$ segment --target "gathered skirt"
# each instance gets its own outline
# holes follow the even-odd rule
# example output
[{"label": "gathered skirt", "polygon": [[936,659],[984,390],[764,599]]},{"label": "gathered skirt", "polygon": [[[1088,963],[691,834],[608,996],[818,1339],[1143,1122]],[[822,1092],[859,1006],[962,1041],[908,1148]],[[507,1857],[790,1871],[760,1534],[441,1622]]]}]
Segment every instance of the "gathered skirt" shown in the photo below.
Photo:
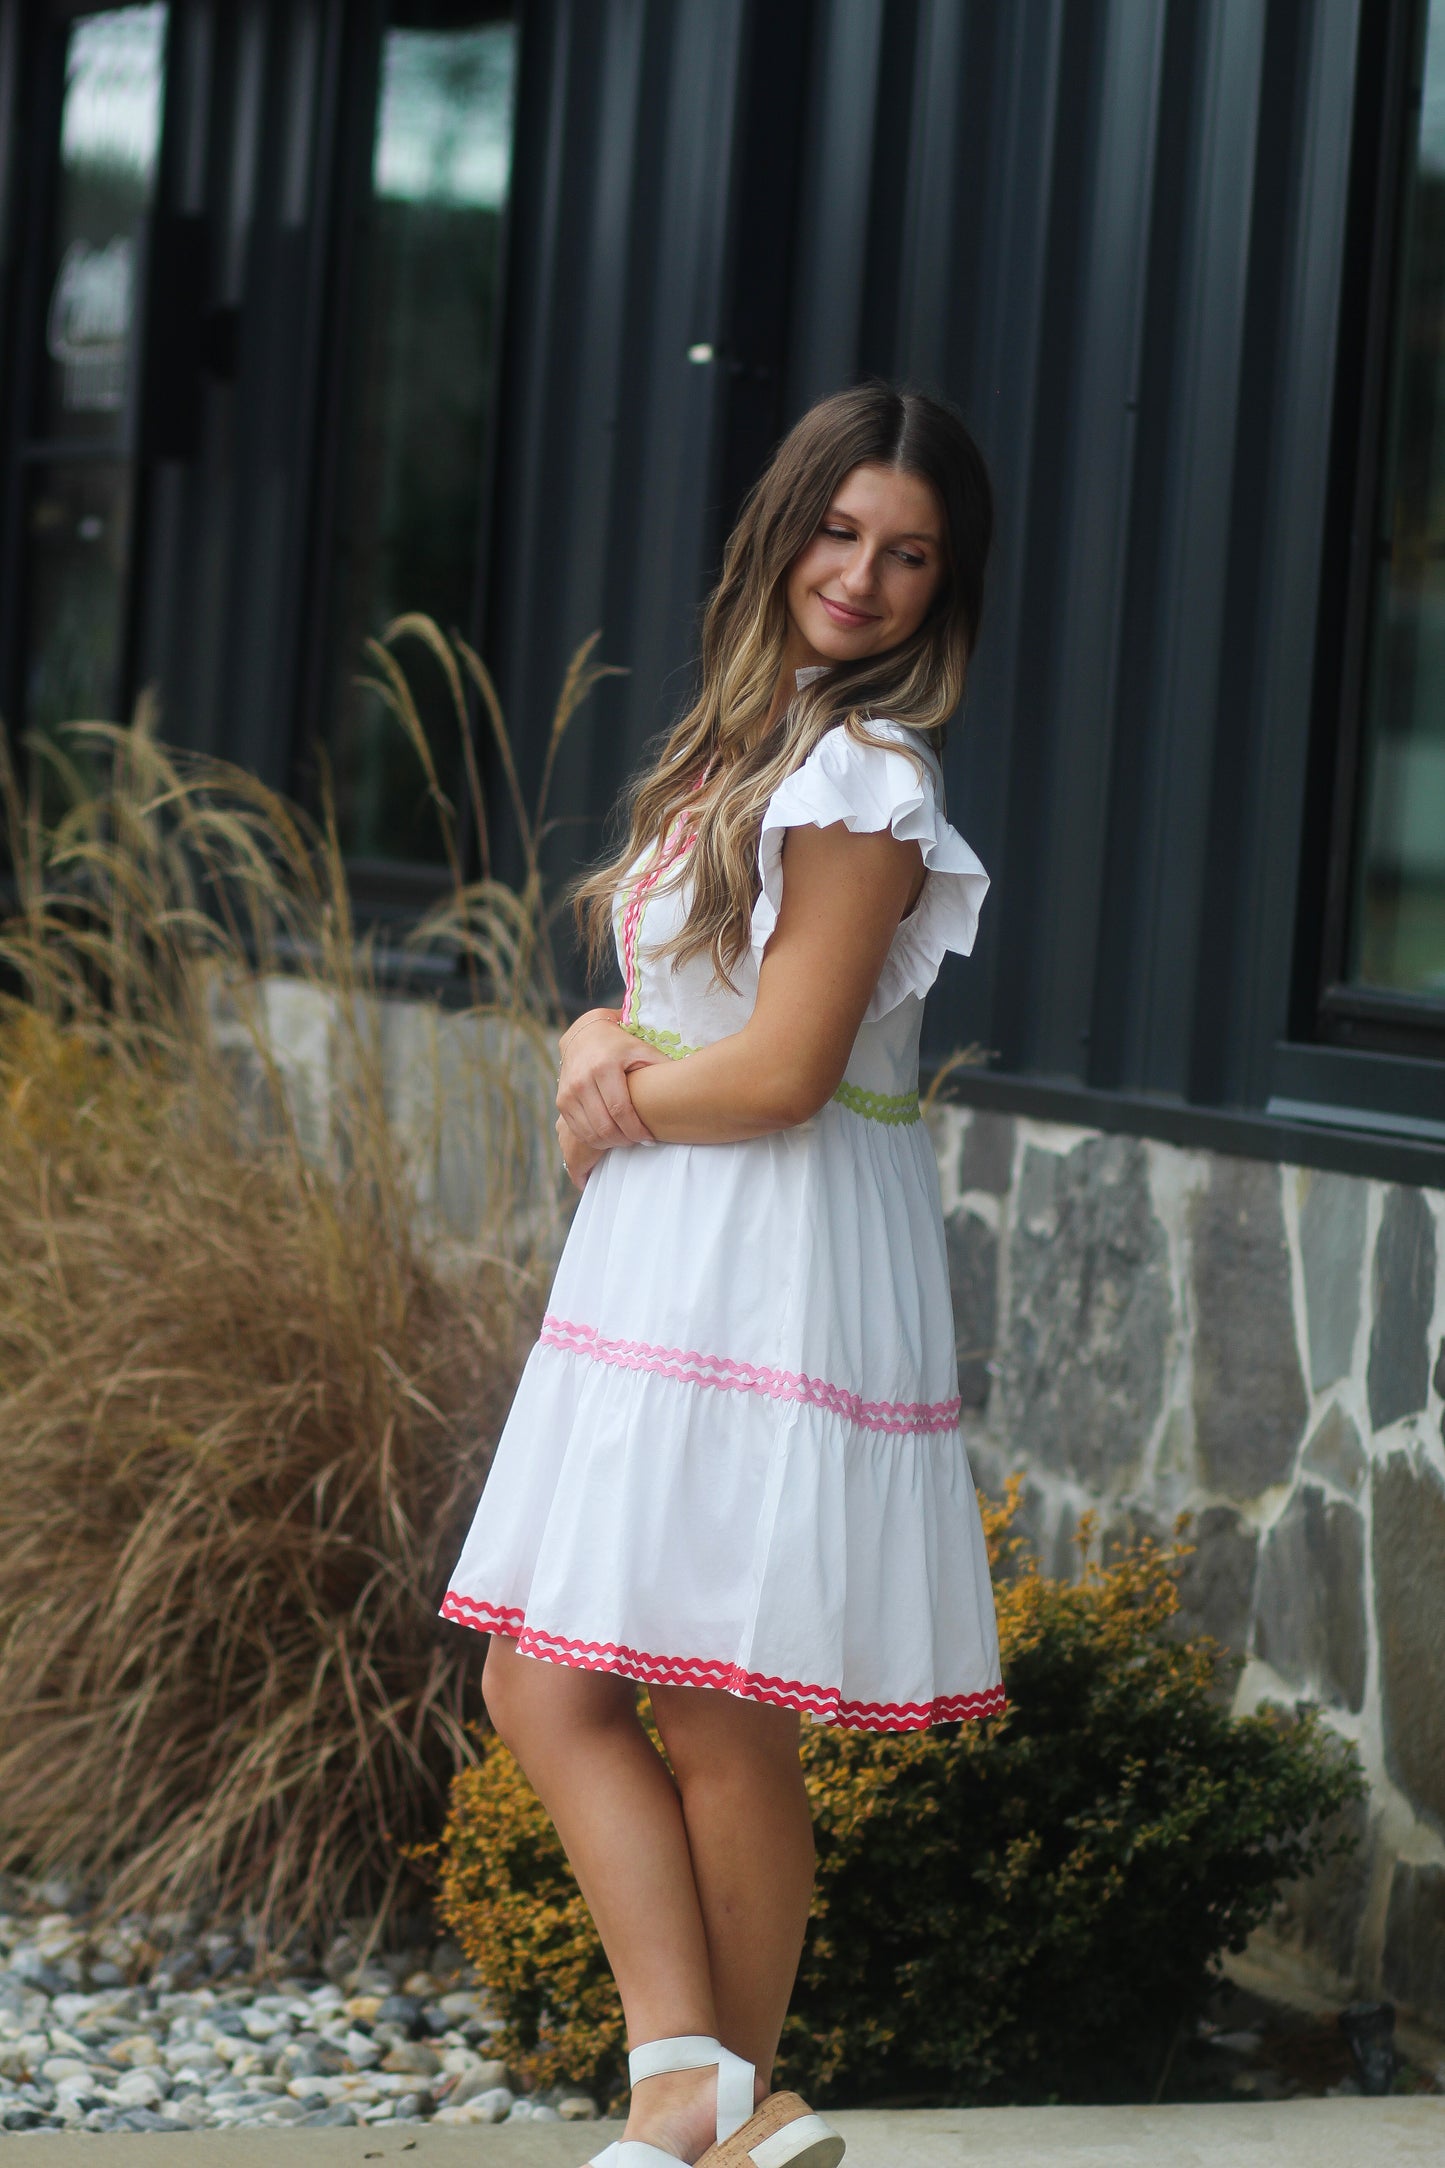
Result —
[{"label": "gathered skirt", "polygon": [[525,1655],[655,1683],[718,1689],[852,1728],[893,1731],[997,1713],[1004,1705],[992,1594],[978,1503],[960,1433],[954,1334],[936,1166],[925,1124],[885,1125],[834,1101],[801,1127],[740,1144],[630,1147],[608,1153],[587,1184],[480,1503],[442,1608],[450,1620],[513,1638]]}]

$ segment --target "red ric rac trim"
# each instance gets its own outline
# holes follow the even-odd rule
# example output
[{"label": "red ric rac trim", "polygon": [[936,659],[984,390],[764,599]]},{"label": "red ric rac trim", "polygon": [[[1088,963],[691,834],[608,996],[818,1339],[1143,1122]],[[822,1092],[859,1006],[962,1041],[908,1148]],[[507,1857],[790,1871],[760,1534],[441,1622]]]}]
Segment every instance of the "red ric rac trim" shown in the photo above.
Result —
[{"label": "red ric rac trim", "polygon": [[727,1357],[602,1336],[594,1326],[573,1322],[549,1313],[544,1317],[538,1343],[609,1365],[664,1375],[686,1384],[749,1393],[822,1407],[870,1430],[903,1434],[946,1432],[957,1428],[961,1402],[958,1396],[936,1403],[868,1402],[846,1388],[801,1374],[744,1363]]},{"label": "red ric rac trim", "polygon": [[841,1728],[863,1731],[901,1731],[1001,1714],[1008,1702],[1002,1683],[974,1694],[940,1697],[923,1704],[845,1702],[837,1688],[811,1685],[750,1672],[719,1660],[661,1656],[615,1644],[569,1640],[527,1625],[524,1611],[477,1601],[451,1590],[444,1599],[440,1614],[455,1623],[515,1640],[521,1654],[569,1667],[614,1673],[646,1683],[695,1687],[728,1692],[740,1698],[791,1708]]}]

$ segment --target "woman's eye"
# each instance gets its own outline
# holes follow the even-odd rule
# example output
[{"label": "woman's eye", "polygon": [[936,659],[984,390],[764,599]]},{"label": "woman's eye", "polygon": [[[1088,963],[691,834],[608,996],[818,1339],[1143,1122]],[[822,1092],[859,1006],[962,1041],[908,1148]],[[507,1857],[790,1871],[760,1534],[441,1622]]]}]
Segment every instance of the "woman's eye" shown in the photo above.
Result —
[{"label": "woman's eye", "polygon": [[903,551],[897,552],[901,562],[915,567],[922,566],[926,561],[920,554]]},{"label": "woman's eye", "polygon": [[821,531],[826,537],[843,541],[852,541],[854,537],[851,531],[832,526],[825,526]]}]

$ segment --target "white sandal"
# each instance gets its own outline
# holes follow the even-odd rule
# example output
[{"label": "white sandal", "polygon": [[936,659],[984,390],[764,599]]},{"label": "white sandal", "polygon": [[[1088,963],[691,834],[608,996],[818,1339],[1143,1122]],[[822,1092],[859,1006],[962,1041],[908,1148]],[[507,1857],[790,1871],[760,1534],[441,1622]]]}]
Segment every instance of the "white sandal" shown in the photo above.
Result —
[{"label": "white sandal", "polygon": [[[701,2158],[696,2168],[836,2168],[845,2153],[845,2141],[823,2118],[813,2113],[797,2094],[773,2093],[754,2111],[755,2068],[708,2036],[687,2036],[644,2044],[628,2056],[632,2086],[650,2078],[710,2066],[717,2068],[717,2141]],[[586,2168],[678,2168],[676,2157],[644,2142],[623,2140],[610,2146]]]}]

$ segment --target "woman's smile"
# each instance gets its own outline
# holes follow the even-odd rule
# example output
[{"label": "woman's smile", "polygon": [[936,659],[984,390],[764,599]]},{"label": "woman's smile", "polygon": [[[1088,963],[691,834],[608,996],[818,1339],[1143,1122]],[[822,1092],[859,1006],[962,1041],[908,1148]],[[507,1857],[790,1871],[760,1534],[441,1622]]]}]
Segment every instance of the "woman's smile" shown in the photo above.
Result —
[{"label": "woman's smile", "polygon": [[873,621],[875,613],[868,612],[820,594],[818,599],[836,623],[845,628],[853,628]]}]

